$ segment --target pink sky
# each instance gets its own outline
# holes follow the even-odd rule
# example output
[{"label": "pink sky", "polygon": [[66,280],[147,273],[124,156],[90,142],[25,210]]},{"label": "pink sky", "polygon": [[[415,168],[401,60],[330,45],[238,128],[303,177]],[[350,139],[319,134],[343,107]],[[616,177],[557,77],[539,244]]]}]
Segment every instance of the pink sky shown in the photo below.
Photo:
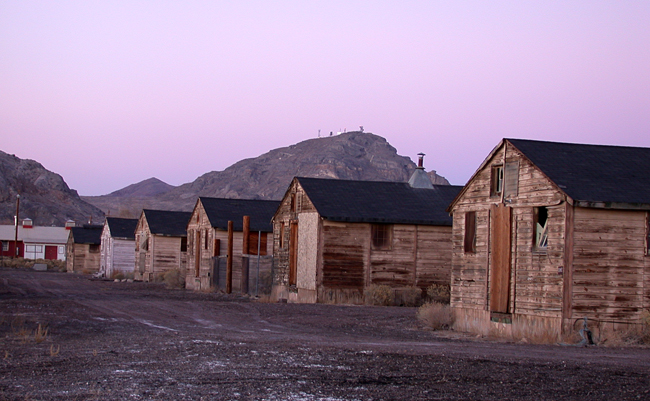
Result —
[{"label": "pink sky", "polygon": [[105,194],[153,176],[176,186],[191,181],[206,172],[223,169],[239,160],[260,154],[332,131],[355,130],[362,124],[366,131],[385,137],[403,155],[416,159],[417,152],[427,153],[426,165],[456,184],[464,184],[501,137],[650,147],[650,2],[644,1],[275,1],[0,1],[0,150],[39,162],[60,175],[83,196]]}]

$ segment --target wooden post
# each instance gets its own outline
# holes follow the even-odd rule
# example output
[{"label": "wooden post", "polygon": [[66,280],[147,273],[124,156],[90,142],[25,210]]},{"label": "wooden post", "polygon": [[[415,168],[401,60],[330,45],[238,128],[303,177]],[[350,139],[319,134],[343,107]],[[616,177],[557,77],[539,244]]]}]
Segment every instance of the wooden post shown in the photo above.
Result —
[{"label": "wooden post", "polygon": [[240,286],[242,294],[248,294],[249,269],[249,259],[248,255],[250,254],[250,242],[249,244],[250,236],[250,216],[243,216],[243,238],[242,255],[242,259],[241,286]]},{"label": "wooden post", "polygon": [[233,221],[228,221],[228,251],[227,256],[226,279],[226,293],[230,294],[232,291],[232,278],[233,256]]}]

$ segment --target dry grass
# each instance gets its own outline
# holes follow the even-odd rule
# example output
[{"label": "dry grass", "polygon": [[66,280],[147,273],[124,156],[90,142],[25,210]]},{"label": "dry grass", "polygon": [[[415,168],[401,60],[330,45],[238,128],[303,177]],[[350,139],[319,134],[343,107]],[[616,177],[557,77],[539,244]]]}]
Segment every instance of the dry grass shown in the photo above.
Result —
[{"label": "dry grass", "polygon": [[37,328],[34,333],[34,340],[38,343],[40,343],[46,340],[48,335],[49,330],[47,326],[43,326],[39,323]]},{"label": "dry grass", "polygon": [[365,303],[366,305],[387,306],[393,305],[394,301],[394,293],[391,287],[384,285],[371,285],[364,290]]},{"label": "dry grass", "polygon": [[168,289],[181,289],[185,287],[185,281],[184,277],[178,269],[169,270],[163,274],[163,280],[166,285]]},{"label": "dry grass", "polygon": [[418,308],[416,316],[418,320],[428,327],[434,330],[438,330],[449,329],[453,323],[451,311],[449,305],[437,302],[426,303]]},{"label": "dry grass", "polygon": [[50,347],[50,356],[53,357],[58,356],[60,352],[60,345],[55,348],[54,344],[53,343]]}]

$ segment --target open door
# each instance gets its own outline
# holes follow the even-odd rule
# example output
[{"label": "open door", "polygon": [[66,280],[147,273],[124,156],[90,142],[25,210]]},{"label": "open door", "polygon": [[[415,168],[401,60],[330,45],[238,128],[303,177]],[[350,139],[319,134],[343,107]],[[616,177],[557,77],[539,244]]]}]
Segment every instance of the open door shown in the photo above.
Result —
[{"label": "open door", "polygon": [[502,203],[498,205],[493,205],[491,209],[491,234],[490,238],[491,250],[490,291],[490,312],[509,313],[510,295],[511,255],[511,208]]}]

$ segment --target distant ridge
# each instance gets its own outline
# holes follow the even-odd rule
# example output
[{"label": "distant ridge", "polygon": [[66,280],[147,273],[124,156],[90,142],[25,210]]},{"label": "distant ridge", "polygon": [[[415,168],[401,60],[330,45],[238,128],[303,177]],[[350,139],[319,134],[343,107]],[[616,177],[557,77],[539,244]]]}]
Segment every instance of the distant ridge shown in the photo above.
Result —
[{"label": "distant ridge", "polygon": [[[187,211],[191,210],[199,196],[227,198],[280,200],[294,176],[377,181],[399,181],[406,182],[416,167],[415,163],[408,157],[398,155],[396,149],[382,137],[369,133],[356,131],[328,137],[309,139],[293,145],[272,150],[257,157],[242,160],[221,171],[212,171],[201,176],[191,183],[187,183],[157,195],[132,195],[138,192],[133,191],[128,187],[105,196],[83,198],[94,204],[111,216],[128,217],[137,217],[141,208]],[[427,173],[434,184],[449,185],[448,181],[432,170]],[[133,184],[137,186],[143,183]]]},{"label": "distant ridge", "polygon": [[120,197],[150,197],[165,194],[176,187],[159,180],[158,178],[153,177],[134,184],[132,184],[122,189],[113,192],[105,196]]}]

